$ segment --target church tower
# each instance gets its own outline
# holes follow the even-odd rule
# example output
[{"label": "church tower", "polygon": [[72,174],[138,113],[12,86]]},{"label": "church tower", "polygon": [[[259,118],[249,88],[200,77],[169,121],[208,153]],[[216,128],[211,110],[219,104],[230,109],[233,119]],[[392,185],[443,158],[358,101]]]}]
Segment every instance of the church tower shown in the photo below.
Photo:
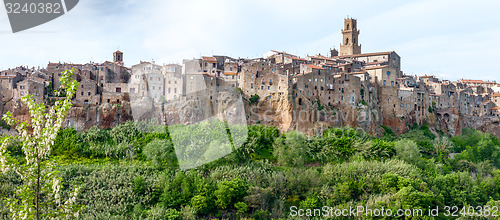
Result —
[{"label": "church tower", "polygon": [[117,51],[113,53],[113,62],[118,63],[122,65],[124,64],[123,61],[123,52],[122,52],[118,50]]},{"label": "church tower", "polygon": [[343,41],[340,46],[340,55],[346,55],[361,54],[361,45],[358,45],[358,39],[359,31],[357,28],[357,20],[352,18],[346,18],[348,19],[344,19],[344,28],[342,31],[343,37]]}]

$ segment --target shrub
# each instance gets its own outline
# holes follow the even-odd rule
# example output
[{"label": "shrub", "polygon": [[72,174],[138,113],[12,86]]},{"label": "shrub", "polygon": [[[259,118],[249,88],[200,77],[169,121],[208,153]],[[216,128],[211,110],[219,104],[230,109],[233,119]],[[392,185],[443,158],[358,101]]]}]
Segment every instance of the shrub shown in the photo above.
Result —
[{"label": "shrub", "polygon": [[415,165],[420,166],[421,164],[421,155],[417,145],[414,141],[405,139],[394,142],[396,143],[395,144],[395,149],[397,157],[402,160]]},{"label": "shrub", "polygon": [[156,164],[157,166],[166,165],[170,167],[176,167],[177,165],[177,158],[171,141],[167,140],[155,139],[146,145],[143,150],[143,154],[147,157],[146,158]]},{"label": "shrub", "polygon": [[248,183],[239,178],[235,178],[229,181],[224,181],[220,183],[219,184],[217,189],[214,193],[216,197],[217,198],[216,203],[221,209],[226,209],[236,202],[241,201],[244,197],[248,188]]},{"label": "shrub", "polygon": [[290,166],[292,167],[297,166],[299,167],[304,165],[307,160],[306,156],[308,148],[307,137],[303,134],[296,131],[292,131],[287,133],[282,137],[276,139],[274,147],[274,156],[277,158],[278,162],[281,166]]},{"label": "shrub", "polygon": [[134,139],[138,138],[140,134],[133,121],[127,121],[127,122],[120,124],[115,127],[110,131],[110,135],[113,141],[118,144],[124,142],[129,142],[129,143]]},{"label": "shrub", "polygon": [[54,140],[54,144],[51,150],[52,150],[53,155],[59,156],[78,157],[81,146],[81,141],[77,132],[73,127],[68,128],[62,129],[58,131],[56,139]]},{"label": "shrub", "polygon": [[246,203],[242,202],[239,202],[234,205],[237,210],[237,212],[241,214],[247,212],[248,210],[248,205]]},{"label": "shrub", "polygon": [[249,98],[250,104],[258,102],[260,98],[258,95],[254,95]]}]

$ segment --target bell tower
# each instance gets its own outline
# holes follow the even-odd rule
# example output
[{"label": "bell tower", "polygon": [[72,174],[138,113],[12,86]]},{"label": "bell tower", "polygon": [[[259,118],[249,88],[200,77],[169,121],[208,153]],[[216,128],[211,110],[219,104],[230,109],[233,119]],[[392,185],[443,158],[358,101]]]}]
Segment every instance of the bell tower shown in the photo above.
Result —
[{"label": "bell tower", "polygon": [[118,63],[122,65],[123,65],[123,52],[122,52],[118,50],[117,51],[113,53],[113,62]]},{"label": "bell tower", "polygon": [[342,31],[343,37],[343,41],[340,46],[340,55],[346,55],[361,54],[361,45],[358,44],[358,39],[359,31],[357,28],[357,20],[352,18],[346,18],[348,19],[344,19],[344,28]]}]

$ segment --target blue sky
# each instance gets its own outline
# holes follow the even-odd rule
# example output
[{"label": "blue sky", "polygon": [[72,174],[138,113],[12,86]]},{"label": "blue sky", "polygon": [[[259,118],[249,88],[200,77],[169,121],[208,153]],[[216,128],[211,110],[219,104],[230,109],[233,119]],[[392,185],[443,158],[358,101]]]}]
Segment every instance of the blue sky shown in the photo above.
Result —
[{"label": "blue sky", "polygon": [[500,56],[500,12],[500,1],[471,0],[375,1],[371,0],[353,1],[334,1],[258,0],[254,1],[208,0],[186,0],[182,1],[156,0],[139,1],[135,0],[81,0],[77,6],[67,14],[41,26],[17,34],[12,34],[4,8],[0,6],[0,69],[18,66],[45,66],[49,62],[85,63],[90,61],[101,62],[112,59],[112,52],[118,49],[123,50],[126,65],[130,66],[142,60],[149,61],[154,60],[158,63],[180,63],[183,58],[199,57],[203,55],[229,55],[233,57],[259,57],[270,49],[286,51],[301,56],[327,53],[330,47],[339,47],[344,18],[348,16],[357,18],[363,52],[396,51],[402,58],[402,70],[408,74],[431,74],[448,79],[470,78],[500,81],[500,72],[495,68]]}]

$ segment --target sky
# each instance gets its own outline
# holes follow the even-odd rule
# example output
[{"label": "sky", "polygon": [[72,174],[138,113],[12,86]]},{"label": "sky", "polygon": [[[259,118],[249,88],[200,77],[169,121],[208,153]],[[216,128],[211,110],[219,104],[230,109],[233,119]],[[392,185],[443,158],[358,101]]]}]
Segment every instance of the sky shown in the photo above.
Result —
[{"label": "sky", "polygon": [[65,15],[45,24],[22,32],[12,33],[7,15],[4,7],[0,7],[0,70],[18,66],[45,67],[50,62],[84,63],[112,60],[112,53],[118,49],[124,53],[125,65],[129,67],[142,61],[154,61],[158,64],[180,63],[185,59],[214,55],[226,55],[236,58],[256,58],[271,50],[284,51],[301,56],[321,54],[326,55],[331,47],[339,48],[344,18],[349,17],[358,19],[359,39],[363,53],[390,51],[396,51],[402,58],[402,69],[406,75],[434,75],[448,80],[469,79],[495,80],[500,83],[500,71],[493,66],[500,59],[500,12],[500,1],[471,0],[425,0],[417,1],[359,0],[344,1],[330,0],[254,0],[185,0],[181,1],[165,0],[80,0],[79,4]]}]

